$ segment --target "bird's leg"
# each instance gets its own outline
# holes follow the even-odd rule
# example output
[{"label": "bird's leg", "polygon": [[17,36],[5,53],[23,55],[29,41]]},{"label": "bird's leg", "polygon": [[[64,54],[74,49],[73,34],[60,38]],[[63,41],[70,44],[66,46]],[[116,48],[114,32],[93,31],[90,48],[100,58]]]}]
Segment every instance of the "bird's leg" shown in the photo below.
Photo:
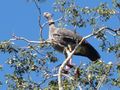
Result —
[{"label": "bird's leg", "polygon": [[[65,67],[65,71],[69,71],[71,67],[72,68],[73,67],[72,60],[72,58],[70,58],[70,59],[67,63]],[[68,57],[72,50],[71,46],[69,44],[68,47],[65,48],[66,54],[66,59]]]},{"label": "bird's leg", "polygon": [[72,52],[72,48],[71,45],[68,44],[68,49],[71,53]]},{"label": "bird's leg", "polygon": [[[72,49],[71,45],[68,44],[68,53],[67,51],[68,57],[69,55],[72,51]],[[68,63],[69,65],[73,67],[74,64],[72,62],[72,58],[71,58]]]},{"label": "bird's leg", "polygon": [[[71,63],[72,59],[70,58],[65,67],[64,72],[65,73],[67,74],[71,67]],[[66,56],[65,54],[66,58],[69,56],[70,52],[66,46],[65,50]]]},{"label": "bird's leg", "polygon": [[[70,58],[70,59],[66,66],[66,70],[68,67],[68,70],[74,66],[74,64],[72,64],[72,58]],[[80,73],[78,68],[76,68],[74,72],[75,79],[77,79],[79,77]],[[68,47],[68,51],[66,51],[69,56],[70,51],[71,52],[72,52],[72,48],[69,44]]]},{"label": "bird's leg", "polygon": [[[67,55],[69,56],[69,55],[72,51],[72,49],[70,45],[68,43],[68,47],[66,51]],[[68,67],[71,68],[73,67],[72,63],[72,59],[71,57],[67,64]]]}]

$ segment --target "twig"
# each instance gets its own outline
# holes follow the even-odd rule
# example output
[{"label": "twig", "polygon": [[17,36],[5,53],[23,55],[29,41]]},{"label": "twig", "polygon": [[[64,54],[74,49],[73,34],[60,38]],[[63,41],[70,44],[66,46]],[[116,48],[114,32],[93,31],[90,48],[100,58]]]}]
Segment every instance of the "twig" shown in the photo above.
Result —
[{"label": "twig", "polygon": [[28,43],[39,44],[44,44],[51,43],[51,41],[50,40],[40,41],[32,41],[27,39],[23,37],[20,37],[13,35],[13,38],[8,40],[8,42],[19,40],[22,40]]},{"label": "twig", "polygon": [[41,24],[41,9],[38,5],[36,0],[34,0],[35,5],[39,13],[38,21],[40,32],[40,40],[42,40],[42,30],[43,28]]},{"label": "twig", "polygon": [[[49,22],[48,21],[44,23],[41,25],[40,22],[40,17],[38,18],[40,30],[40,38],[42,41],[42,33],[43,27],[45,27]],[[63,17],[60,17],[60,18],[54,21],[55,22],[57,22],[63,19]]]},{"label": "twig", "polygon": [[63,19],[65,17],[61,17],[58,19],[53,21],[56,22],[57,22]]},{"label": "twig", "polygon": [[99,81],[97,86],[96,87],[97,90],[99,90],[102,85],[106,80],[107,76],[108,76],[110,71],[113,66],[112,62],[109,62],[108,65],[108,69],[107,70],[109,71],[105,72],[106,73],[102,76],[101,77],[100,79],[102,80]]},{"label": "twig", "polygon": [[79,84],[78,86],[79,90],[82,90],[82,88]]},{"label": "twig", "polygon": [[[40,32],[40,40],[43,40],[42,35],[43,27],[49,23],[47,22],[46,22],[43,24],[41,24],[41,9],[38,4],[36,0],[34,0],[35,5],[39,13],[38,21]],[[57,22],[63,19],[63,17],[60,18],[54,21]]]},{"label": "twig", "polygon": [[97,87],[95,88],[98,90],[99,90],[101,86],[105,80],[107,76],[108,75],[104,74],[101,79],[98,83]]},{"label": "twig", "polygon": [[[62,73],[62,76],[64,76],[70,79],[70,80],[74,80],[74,78],[69,76],[70,75]],[[55,77],[59,75],[57,74],[52,75]]]},{"label": "twig", "polygon": [[[107,32],[114,36],[116,35],[120,35],[119,31],[120,33],[120,28],[116,29],[112,29],[108,27],[104,27],[100,28],[97,32],[99,31],[99,32],[106,29],[106,30],[110,30]],[[116,33],[114,34],[110,33],[110,31]],[[95,30],[94,33],[96,33]],[[101,31],[101,29],[102,29],[102,30]]]},{"label": "twig", "polygon": [[81,45],[84,40],[94,35],[95,34],[91,34],[87,36],[82,38],[82,39],[79,43],[69,55],[62,64],[59,69],[58,74],[58,80],[59,90],[63,90],[62,83],[62,71],[65,66],[74,53],[79,46],[80,45]]},{"label": "twig", "polygon": [[72,51],[64,61],[60,67],[58,73],[58,82],[59,90],[64,90],[62,86],[62,71],[65,66],[69,60],[72,56],[79,46],[80,45],[82,44],[84,40],[93,36],[97,34],[101,31],[105,30],[107,27],[103,27],[101,28],[97,31],[90,34],[82,38],[82,40],[78,43],[80,44],[77,44],[73,51]]},{"label": "twig", "polygon": [[[43,23],[41,26],[42,28],[48,24],[50,22],[46,21],[48,22]],[[53,21],[56,22],[57,22],[63,19],[63,17],[61,17],[58,19]]]},{"label": "twig", "polygon": [[36,0],[34,0],[34,2],[38,11],[41,17],[41,9],[38,5]]}]

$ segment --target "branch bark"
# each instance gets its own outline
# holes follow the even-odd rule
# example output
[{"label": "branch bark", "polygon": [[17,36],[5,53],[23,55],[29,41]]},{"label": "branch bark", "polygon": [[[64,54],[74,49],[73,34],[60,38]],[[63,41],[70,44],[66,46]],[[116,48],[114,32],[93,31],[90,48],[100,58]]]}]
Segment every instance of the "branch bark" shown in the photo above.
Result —
[{"label": "branch bark", "polygon": [[99,81],[97,86],[96,87],[97,90],[100,90],[100,88],[106,80],[108,76],[112,66],[112,63],[108,63],[108,67],[107,70],[108,70],[102,77],[101,75],[100,81]]},{"label": "branch bark", "polygon": [[[79,46],[80,45],[81,45],[84,40],[98,34],[100,32],[106,29],[108,29],[108,27],[101,27],[100,29],[82,38],[83,39],[79,42],[78,46],[77,44],[76,46],[72,52],[70,52],[70,53],[66,59],[64,61],[60,67],[58,73],[58,82],[59,90],[64,90],[62,86],[62,71],[65,66],[69,60],[69,58],[70,60],[72,56]],[[22,40],[28,43],[39,44],[51,44],[52,43],[51,40],[47,39],[49,40],[41,41],[32,41],[27,39],[23,37],[18,37],[14,35],[13,34],[13,38],[9,40],[9,42],[17,40]],[[47,23],[47,22],[43,24],[43,28]],[[63,19],[61,18],[57,20]]]},{"label": "branch bark", "polygon": [[13,38],[8,40],[8,42],[19,40],[22,40],[28,43],[39,44],[50,44],[51,42],[49,39],[44,41],[32,41],[23,37],[20,37],[13,35]]},{"label": "branch bark", "polygon": [[69,60],[69,58],[70,60],[72,56],[79,46],[80,45],[81,45],[84,40],[93,36],[99,33],[99,32],[104,30],[108,28],[106,27],[102,27],[97,31],[92,33],[82,38],[82,40],[80,41],[78,45],[76,45],[76,47],[74,49],[68,56],[64,61],[60,67],[58,73],[58,82],[59,90],[64,90],[62,86],[62,71],[65,66]]}]

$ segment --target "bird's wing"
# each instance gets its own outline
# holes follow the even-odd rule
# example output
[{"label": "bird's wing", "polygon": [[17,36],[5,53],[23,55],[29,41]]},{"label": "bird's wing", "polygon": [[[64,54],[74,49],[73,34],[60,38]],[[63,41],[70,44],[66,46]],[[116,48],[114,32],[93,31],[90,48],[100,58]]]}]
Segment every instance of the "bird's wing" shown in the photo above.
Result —
[{"label": "bird's wing", "polygon": [[78,43],[76,42],[78,42],[83,38],[81,37],[77,34],[76,35],[73,31],[67,30],[63,28],[58,28],[56,31],[58,32],[54,33],[54,36],[58,36],[59,37],[59,41],[61,44],[68,45],[68,44],[73,45],[74,43],[74,45]]},{"label": "bird's wing", "polygon": [[73,32],[73,31],[62,28],[58,28],[57,33],[62,36],[62,35],[67,38],[72,38],[70,39],[78,38],[80,36],[76,34]]},{"label": "bird's wing", "polygon": [[[73,32],[69,30],[64,29],[60,29],[56,30],[56,33],[52,34],[57,37],[55,38],[58,42],[59,44],[64,46],[67,47],[68,47],[69,44],[71,46],[69,47],[73,50],[78,43],[79,43],[82,38],[82,37],[77,34],[76,34]],[[99,54],[94,47],[85,40],[85,42],[84,40],[80,46],[79,46],[74,54],[77,55],[85,56],[89,58],[90,60],[94,61],[100,58],[100,55]]]}]

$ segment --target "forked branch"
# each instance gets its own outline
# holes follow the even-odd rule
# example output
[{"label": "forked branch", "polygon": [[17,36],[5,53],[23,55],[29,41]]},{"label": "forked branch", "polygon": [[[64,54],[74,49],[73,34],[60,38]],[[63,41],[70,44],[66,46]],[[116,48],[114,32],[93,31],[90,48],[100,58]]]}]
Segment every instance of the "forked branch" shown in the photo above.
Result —
[{"label": "forked branch", "polygon": [[[100,32],[107,29],[109,29],[110,30],[108,27],[101,27],[100,29],[82,38],[82,40],[79,42],[79,44],[74,48],[74,50],[72,51],[64,61],[60,67],[58,72],[58,86],[59,86],[59,90],[64,90],[62,86],[62,70],[64,69],[65,66],[65,67],[68,61],[72,58],[72,56],[75,52],[79,46],[80,45],[83,43],[84,40],[98,34]],[[113,30],[111,29],[111,30]]]}]

